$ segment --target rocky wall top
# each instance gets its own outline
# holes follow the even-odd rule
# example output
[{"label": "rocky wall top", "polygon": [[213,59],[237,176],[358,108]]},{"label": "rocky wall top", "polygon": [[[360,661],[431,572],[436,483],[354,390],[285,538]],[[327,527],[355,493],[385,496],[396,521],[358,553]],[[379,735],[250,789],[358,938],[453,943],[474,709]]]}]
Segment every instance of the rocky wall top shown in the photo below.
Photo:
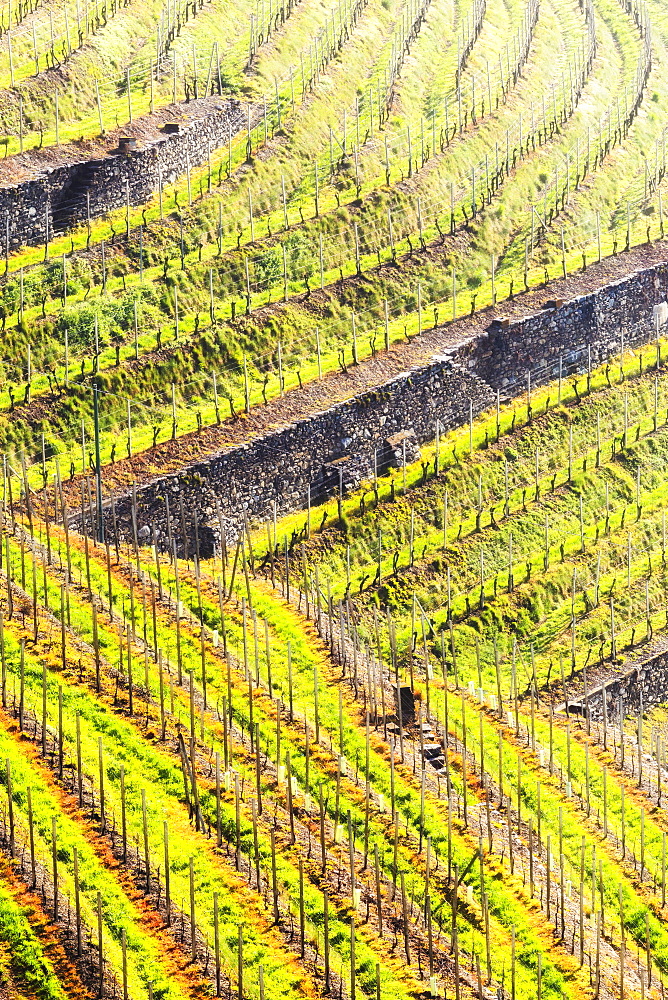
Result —
[{"label": "rocky wall top", "polygon": [[594,721],[602,721],[604,716],[609,722],[647,711],[668,701],[668,652],[664,649],[634,665],[622,674],[588,692],[586,697],[570,700],[565,707],[572,714],[586,715]]}]

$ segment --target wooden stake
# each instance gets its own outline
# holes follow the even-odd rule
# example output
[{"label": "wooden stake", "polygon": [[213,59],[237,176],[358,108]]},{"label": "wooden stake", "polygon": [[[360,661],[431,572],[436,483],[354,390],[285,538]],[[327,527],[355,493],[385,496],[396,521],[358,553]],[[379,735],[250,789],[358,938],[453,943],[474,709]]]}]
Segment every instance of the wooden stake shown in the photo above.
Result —
[{"label": "wooden stake", "polygon": [[325,992],[326,996],[330,991],[330,948],[329,925],[329,910],[328,893],[326,888],[323,893],[323,904],[324,908],[323,915],[324,956]]},{"label": "wooden stake", "polygon": [[77,847],[73,847],[73,854],[74,877],[75,895],[76,930],[77,940],[77,956],[81,956],[81,946],[82,942],[81,937],[81,919],[80,896],[79,876],[78,855]]},{"label": "wooden stake", "polygon": [[195,902],[194,874],[193,857],[189,857],[189,881],[190,903],[190,931],[191,959],[193,963],[196,962],[197,955],[196,942]]},{"label": "wooden stake", "polygon": [[101,892],[97,891],[97,905],[96,909],[97,913],[98,950],[98,960],[99,964],[98,968],[99,980],[99,997],[103,996],[104,959],[102,929],[103,925],[102,920],[102,905]]},{"label": "wooden stake", "polygon": [[122,930],[121,942],[122,950],[122,970],[123,992],[123,1000],[128,1000],[128,981],[127,958],[127,950],[126,931],[124,927]]},{"label": "wooden stake", "polygon": [[220,949],[219,926],[219,895],[216,891],[213,895],[214,938],[215,964],[216,992],[217,997],[221,995],[221,968]]},{"label": "wooden stake", "polygon": [[127,833],[126,810],[125,779],[125,770],[123,764],[120,767],[120,785],[121,807],[121,825],[123,856],[123,863],[127,863]]},{"label": "wooden stake", "polygon": [[53,874],[54,896],[53,909],[54,921],[58,919],[58,867],[57,844],[57,823],[56,816],[52,816],[52,856]]},{"label": "wooden stake", "polygon": [[[99,777],[100,788],[99,792],[100,798],[100,814],[101,826],[103,833],[105,830],[105,803],[104,780],[103,748],[102,741],[102,737],[98,737],[98,742]],[[62,687],[59,690],[59,707],[62,700]]]},{"label": "wooden stake", "polygon": [[243,929],[241,923],[238,926],[238,961],[237,965],[238,985],[237,983],[238,989],[237,994],[238,1000],[243,1000],[244,996],[243,989],[243,972],[244,968],[243,955]]},{"label": "wooden stake", "polygon": [[31,888],[35,890],[36,884],[36,868],[35,849],[34,830],[32,804],[32,790],[29,786],[27,789],[27,805],[29,832],[29,841],[31,865]]}]

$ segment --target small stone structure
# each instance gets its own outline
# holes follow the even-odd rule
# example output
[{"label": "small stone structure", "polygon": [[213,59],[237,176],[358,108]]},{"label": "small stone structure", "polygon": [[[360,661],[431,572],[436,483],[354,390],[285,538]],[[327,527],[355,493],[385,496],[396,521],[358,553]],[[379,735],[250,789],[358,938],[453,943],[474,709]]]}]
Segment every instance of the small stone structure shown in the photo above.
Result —
[{"label": "small stone structure", "polygon": [[395,705],[397,713],[397,717],[399,717],[399,709],[401,709],[400,716],[402,726],[412,725],[415,720],[415,700],[413,691],[409,685],[394,685],[393,688]]}]

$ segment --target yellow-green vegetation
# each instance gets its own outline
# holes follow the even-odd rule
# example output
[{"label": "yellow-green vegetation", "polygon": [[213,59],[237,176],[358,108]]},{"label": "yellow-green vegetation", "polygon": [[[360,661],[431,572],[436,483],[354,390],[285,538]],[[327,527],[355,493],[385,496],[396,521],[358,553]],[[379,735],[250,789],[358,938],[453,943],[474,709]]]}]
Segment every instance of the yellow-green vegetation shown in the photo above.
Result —
[{"label": "yellow-green vegetation", "polygon": [[[420,364],[453,322],[509,301],[567,275],[575,293],[638,266],[643,244],[662,254],[668,19],[657,0],[147,0],[7,0],[0,8],[0,105],[3,184],[108,145],[108,132],[141,128],[151,111],[178,118],[194,97],[241,101],[247,126],[146,202],[50,235],[45,244],[6,248],[0,291],[0,898],[0,992],[23,997],[281,1000],[285,998],[659,1000],[668,979],[665,708],[601,700],[599,687],[662,650],[668,625],[665,515],[668,407],[665,340],[532,390],[508,386],[510,401],[423,446],[419,461],[390,471],[337,498],[310,495],[310,508],[256,525],[239,516],[211,557],[91,535],[86,511],[95,479],[103,496],[267,430],[331,399],[344,399],[401,362]],[[177,513],[186,536],[194,511]]]}]

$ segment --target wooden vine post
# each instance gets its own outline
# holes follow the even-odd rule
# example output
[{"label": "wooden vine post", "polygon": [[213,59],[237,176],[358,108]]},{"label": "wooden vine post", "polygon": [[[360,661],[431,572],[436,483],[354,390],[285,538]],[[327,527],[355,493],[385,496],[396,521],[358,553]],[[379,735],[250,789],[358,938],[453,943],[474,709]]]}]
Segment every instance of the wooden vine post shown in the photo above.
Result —
[{"label": "wooden vine post", "polygon": [[219,895],[216,891],[213,896],[214,942],[215,971],[216,991],[216,995],[221,996],[221,967],[220,946],[219,923]]}]

